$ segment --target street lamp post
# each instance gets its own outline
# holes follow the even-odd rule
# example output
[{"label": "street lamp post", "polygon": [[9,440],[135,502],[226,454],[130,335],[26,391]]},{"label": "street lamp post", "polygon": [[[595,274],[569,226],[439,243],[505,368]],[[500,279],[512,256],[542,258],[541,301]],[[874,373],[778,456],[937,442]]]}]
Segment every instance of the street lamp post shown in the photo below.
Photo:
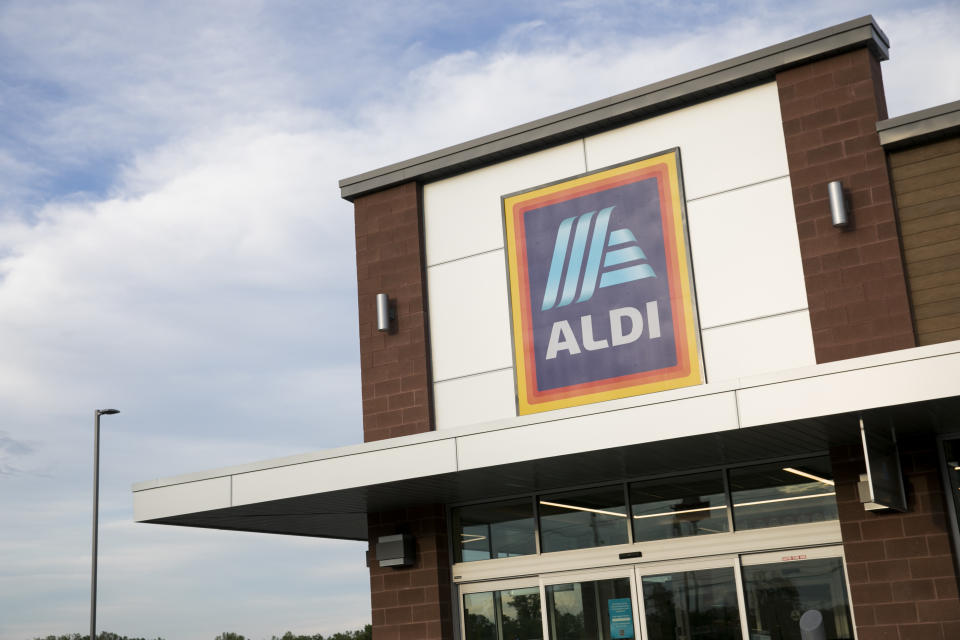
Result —
[{"label": "street lamp post", "polygon": [[93,486],[93,509],[92,532],[92,559],[91,582],[90,623],[90,640],[96,640],[96,613],[97,579],[98,527],[99,464],[99,447],[100,419],[101,415],[112,415],[120,412],[116,409],[96,409],[95,413],[94,434],[94,463]]}]

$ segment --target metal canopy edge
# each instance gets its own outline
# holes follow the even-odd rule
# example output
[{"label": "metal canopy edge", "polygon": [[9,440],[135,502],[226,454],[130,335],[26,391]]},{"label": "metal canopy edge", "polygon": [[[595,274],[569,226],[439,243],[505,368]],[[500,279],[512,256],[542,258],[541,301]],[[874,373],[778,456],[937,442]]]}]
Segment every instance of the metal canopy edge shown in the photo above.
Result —
[{"label": "metal canopy edge", "polygon": [[360,196],[413,180],[424,181],[437,179],[555,145],[621,125],[772,80],[777,72],[845,51],[866,46],[882,61],[888,58],[889,41],[872,16],[868,15],[614,96],[456,145],[340,180],[341,198],[351,201]]}]

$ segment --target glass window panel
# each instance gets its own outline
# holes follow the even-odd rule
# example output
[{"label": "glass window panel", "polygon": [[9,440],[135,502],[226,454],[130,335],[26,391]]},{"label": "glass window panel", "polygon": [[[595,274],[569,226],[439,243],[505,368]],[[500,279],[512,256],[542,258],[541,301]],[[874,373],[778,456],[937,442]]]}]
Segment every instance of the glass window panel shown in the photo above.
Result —
[{"label": "glass window panel", "polygon": [[539,587],[524,588],[468,594],[463,595],[464,609],[464,640],[542,640],[542,623]]},{"label": "glass window panel", "polygon": [[729,475],[735,529],[741,530],[833,520],[838,518],[831,467],[828,457],[810,459],[731,469]]},{"label": "glass window panel", "polygon": [[542,623],[539,587],[528,588],[506,590],[498,592],[501,604],[502,631],[501,640],[542,640]]},{"label": "glass window panel", "polygon": [[547,614],[550,631],[550,640],[611,640],[635,637],[631,591],[629,577],[607,580],[546,586]]},{"label": "glass window panel", "polygon": [[536,553],[535,530],[532,503],[528,497],[523,499],[462,507],[453,510],[454,533],[454,547],[457,562],[464,562],[527,555]]},{"label": "glass window panel", "polygon": [[497,619],[495,608],[495,592],[464,594],[464,635],[466,640],[498,640]]},{"label": "glass window panel", "polygon": [[664,574],[643,577],[642,581],[648,640],[742,640],[734,572],[731,567]]},{"label": "glass window panel", "polygon": [[842,560],[837,557],[743,567],[743,574],[748,624],[751,639],[801,640],[799,621],[804,612],[813,609],[819,610],[823,618],[827,640],[850,640],[853,636]]},{"label": "glass window panel", "polygon": [[630,495],[635,542],[723,532],[729,529],[722,471],[704,473],[638,482],[630,484]]},{"label": "glass window panel", "polygon": [[542,551],[548,552],[628,543],[627,517],[622,484],[613,486],[539,497],[539,505]]}]

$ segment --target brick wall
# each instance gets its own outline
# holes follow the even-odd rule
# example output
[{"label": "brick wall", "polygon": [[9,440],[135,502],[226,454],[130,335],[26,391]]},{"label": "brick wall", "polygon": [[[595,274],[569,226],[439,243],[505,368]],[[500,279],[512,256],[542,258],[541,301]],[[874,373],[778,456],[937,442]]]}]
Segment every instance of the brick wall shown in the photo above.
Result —
[{"label": "brick wall", "polygon": [[[408,183],[358,198],[354,203],[359,303],[359,323],[362,383],[364,440],[370,441],[428,431],[433,427],[426,301],[425,272],[422,261],[421,189],[414,183]],[[383,333],[376,330],[376,297],[377,293],[387,293],[396,309],[397,316],[395,332]]]},{"label": "brick wall", "polygon": [[831,452],[846,564],[859,640],[948,640],[960,637],[960,604],[954,560],[950,537],[935,440],[929,436],[900,442],[900,447],[908,505],[907,513],[867,513],[859,501],[856,486],[860,474],[865,471],[860,447],[838,447]]},{"label": "brick wall", "polygon": [[[370,441],[429,431],[433,426],[425,278],[422,254],[421,193],[418,184],[409,183],[358,198],[354,203],[357,258],[364,439]],[[379,536],[408,532],[416,537],[417,560],[414,568],[378,568],[373,551],[368,554],[370,569],[373,640],[437,640],[451,637],[450,568],[444,507],[435,505],[420,508],[368,514],[368,532],[372,549]],[[394,330],[386,334],[376,331],[376,294],[388,293],[397,315]]]},{"label": "brick wall", "polygon": [[[866,47],[777,73],[777,79],[807,295],[817,362],[826,362],[916,346],[885,154],[876,132],[876,122],[887,117],[879,63]],[[852,220],[849,229],[841,230],[832,227],[827,194],[827,182],[842,179]]]},{"label": "brick wall", "polygon": [[368,515],[371,549],[379,536],[408,533],[416,537],[416,563],[412,568],[378,568],[373,551],[369,552],[373,636],[374,640],[439,640],[452,638],[450,559],[448,551],[445,511],[441,504]]}]

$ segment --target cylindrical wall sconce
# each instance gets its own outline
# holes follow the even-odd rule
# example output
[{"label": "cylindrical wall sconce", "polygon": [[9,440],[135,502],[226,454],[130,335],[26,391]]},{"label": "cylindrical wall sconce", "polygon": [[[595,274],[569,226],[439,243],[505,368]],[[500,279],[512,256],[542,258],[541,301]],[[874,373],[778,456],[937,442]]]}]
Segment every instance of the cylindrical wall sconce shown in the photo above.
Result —
[{"label": "cylindrical wall sconce", "polygon": [[381,332],[389,332],[391,328],[391,316],[389,298],[386,293],[378,293],[376,297],[377,319],[377,330]]},{"label": "cylindrical wall sconce", "polygon": [[834,227],[842,228],[848,226],[849,220],[846,205],[844,199],[842,182],[838,180],[828,183],[828,192],[832,223]]}]

